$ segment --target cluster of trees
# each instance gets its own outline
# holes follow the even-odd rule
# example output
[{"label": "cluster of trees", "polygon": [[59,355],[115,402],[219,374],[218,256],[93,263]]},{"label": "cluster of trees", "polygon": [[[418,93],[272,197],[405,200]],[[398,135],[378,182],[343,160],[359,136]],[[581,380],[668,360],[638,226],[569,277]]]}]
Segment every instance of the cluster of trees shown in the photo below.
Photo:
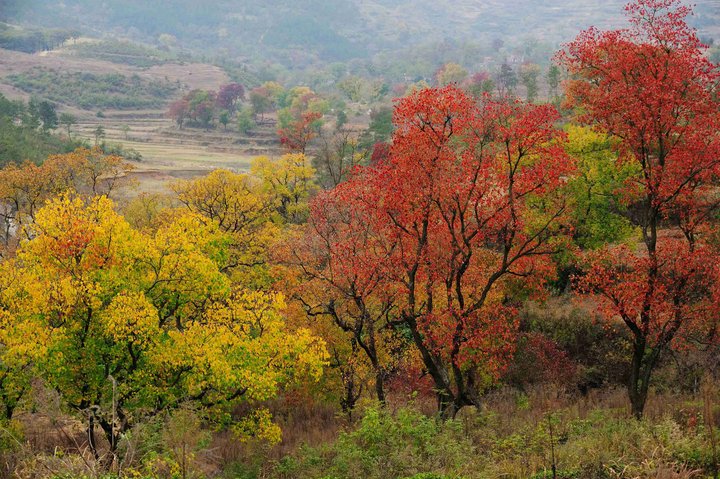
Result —
[{"label": "cluster of trees", "polygon": [[[144,194],[120,208],[108,198],[129,172],[120,159],[92,149],[50,157],[44,165],[11,166],[0,172],[6,250],[0,266],[0,398],[10,418],[37,380],[58,392],[62,403],[87,424],[92,451],[99,454],[96,426],[102,430],[111,453],[134,423],[188,403],[239,433],[277,442],[280,434],[263,402],[281,393],[303,395],[323,393],[350,414],[363,394],[384,404],[391,393],[414,392],[436,397],[439,416],[452,419],[461,408],[482,406],[488,392],[502,383],[520,386],[539,380],[573,388],[580,382],[568,348],[522,318],[529,303],[554,295],[583,296],[626,349],[621,365],[633,416],[642,417],[655,370],[672,349],[717,348],[720,267],[717,185],[720,174],[720,103],[715,90],[720,74],[684,20],[691,11],[672,0],[638,0],[627,8],[631,27],[610,33],[589,29],[558,54],[557,62],[568,70],[566,126],[554,105],[526,102],[506,95],[475,97],[450,80],[448,85],[414,90],[396,103],[388,129],[386,115],[376,115],[375,133],[391,135],[390,143],[362,152],[357,138],[341,130],[323,140],[314,161],[303,153],[326,106],[309,88],[253,90],[258,97],[272,98],[289,153],[278,159],[257,158],[248,175],[219,170],[203,178],[175,183],[170,197]],[[182,121],[202,122],[208,110],[238,111],[244,90],[237,84],[215,93],[196,91],[183,100],[188,112]],[[445,68],[442,79],[458,78],[453,68]]]},{"label": "cluster of trees", "polygon": [[318,136],[322,123],[323,114],[328,110],[328,102],[307,87],[295,87],[287,89],[275,82],[267,82],[249,91],[246,99],[245,88],[237,83],[224,84],[217,92],[198,89],[188,93],[181,99],[171,103],[167,115],[175,121],[179,128],[186,126],[202,127],[207,130],[221,124],[225,130],[231,122],[236,124],[239,131],[247,135],[260,123],[266,123],[265,114],[276,112],[278,133],[281,144],[291,152],[304,153],[308,143]]},{"label": "cluster of trees", "polygon": [[179,88],[179,84],[167,82],[146,80],[137,75],[127,76],[120,74],[96,74],[85,72],[64,72],[40,67],[36,67],[25,72],[13,74],[6,77],[10,84],[28,93],[41,96],[58,103],[77,106],[88,110],[109,108],[120,109],[155,108],[162,107],[166,102]]},{"label": "cluster of trees", "polygon": [[[102,449],[114,453],[123,435],[137,422],[190,402],[204,409],[206,417],[225,423],[233,406],[241,402],[254,405],[244,417],[235,416],[232,426],[238,433],[277,442],[280,433],[266,410],[257,405],[276,395],[280,386],[318,379],[328,358],[323,340],[306,328],[288,324],[284,295],[273,288],[267,259],[269,246],[281,225],[306,218],[307,198],[313,190],[312,169],[303,155],[288,155],[275,163],[259,157],[253,167],[256,177],[219,170],[201,179],[174,184],[174,204],[166,208],[158,197],[143,195],[125,207],[125,217],[111,199],[131,169],[119,156],[107,156],[98,148],[49,157],[43,165],[11,165],[0,171],[4,242],[0,291],[0,333],[3,345],[0,389],[6,419],[12,418],[19,403],[27,398],[34,380],[39,379],[59,393],[62,403],[87,424],[90,449],[98,458]],[[101,443],[96,436],[96,425],[107,440]]]},{"label": "cluster of trees", "polygon": [[22,28],[0,23],[0,48],[19,51],[28,53],[32,53],[51,50],[63,44],[66,40],[79,37],[80,33],[76,30],[62,29],[30,29]]},{"label": "cluster of trees", "polygon": [[[450,62],[443,65],[435,74],[436,85],[443,86],[455,83],[460,85],[474,96],[479,97],[485,94],[497,94],[503,96],[514,96],[519,84],[523,87],[526,100],[531,103],[536,101],[540,93],[541,67],[537,64],[530,62],[523,62],[518,69],[504,61],[494,75],[486,71],[477,72],[471,75],[459,64]],[[558,90],[560,83],[560,68],[556,65],[550,65],[547,69],[544,76],[546,87],[545,95],[548,100],[554,101],[558,100]]]},{"label": "cluster of trees", "polygon": [[[684,21],[690,10],[670,0],[641,0],[628,7],[631,29],[607,32],[588,30],[557,55],[558,61],[571,75],[566,100],[579,124],[563,131],[556,126],[560,118],[554,107],[485,96],[477,101],[455,85],[416,91],[397,103],[393,118],[395,129],[388,155],[378,164],[357,168],[349,179],[315,198],[306,230],[286,247],[288,263],[299,271],[297,297],[310,316],[328,318],[342,333],[343,348],[330,341],[335,355],[362,356],[363,360],[337,360],[345,390],[343,405],[351,407],[370,372],[378,401],[385,400],[385,381],[407,361],[429,378],[441,413],[449,417],[466,405],[480,406],[485,392],[502,377],[518,344],[518,312],[527,299],[545,295],[557,268],[575,269],[569,285],[599,304],[598,314],[611,324],[625,325],[631,347],[626,372],[633,415],[642,416],[653,374],[662,357],[674,348],[715,344],[719,301],[716,184],[720,174],[719,105],[714,89],[719,76],[715,65],[708,61],[693,30]],[[364,362],[367,370],[358,374],[357,365]]]},{"label": "cluster of trees", "polygon": [[49,154],[68,152],[77,147],[78,143],[68,138],[63,138],[50,134],[51,130],[57,128],[59,124],[68,128],[75,123],[75,119],[67,113],[57,113],[56,106],[52,102],[35,97],[31,98],[27,103],[20,101],[11,101],[0,93],[0,166],[12,162],[20,162],[27,159],[40,164]]},{"label": "cluster of trees", "polygon": [[181,99],[169,104],[168,116],[174,120],[180,129],[185,125],[207,128],[214,127],[216,120],[226,128],[231,119],[239,112],[241,103],[245,96],[245,90],[243,86],[237,83],[230,83],[220,87],[219,92],[197,89],[189,92]]}]

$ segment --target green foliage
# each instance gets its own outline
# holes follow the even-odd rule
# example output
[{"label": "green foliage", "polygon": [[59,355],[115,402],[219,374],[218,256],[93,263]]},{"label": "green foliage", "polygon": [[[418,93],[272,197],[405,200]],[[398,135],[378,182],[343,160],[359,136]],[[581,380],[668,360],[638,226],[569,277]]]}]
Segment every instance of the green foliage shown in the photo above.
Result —
[{"label": "green foliage", "polygon": [[575,241],[584,248],[596,248],[604,244],[621,241],[629,237],[634,232],[631,223],[624,215],[625,211],[624,206],[618,203],[616,193],[633,175],[637,174],[637,167],[629,162],[618,168],[618,157],[613,147],[611,138],[593,131],[589,128],[570,125],[567,129],[569,137],[567,152],[577,160],[578,174],[569,184],[569,192],[575,203],[574,213],[576,224]]},{"label": "green foliage", "polygon": [[22,102],[11,101],[0,94],[0,167],[12,162],[19,163],[28,159],[35,163],[40,163],[51,154],[70,152],[82,144],[80,142],[61,138],[43,130],[38,129],[40,122],[38,118],[31,115],[29,107]]},{"label": "green foliage", "polygon": [[394,129],[392,121],[392,108],[382,107],[372,111],[370,118],[370,123],[368,128],[361,138],[361,146],[365,148],[369,148],[373,145],[379,142],[387,142],[390,138]]},{"label": "green foliage", "polygon": [[237,123],[238,129],[241,133],[246,134],[250,133],[251,130],[256,127],[256,123],[254,119],[253,109],[249,107],[245,107],[238,112],[237,119]]},{"label": "green foliage", "polygon": [[163,51],[153,47],[124,40],[119,40],[111,38],[95,42],[88,42],[76,43],[69,46],[70,53],[85,58],[90,58],[122,64],[145,68],[173,61],[188,60],[189,57],[177,54],[173,52]]},{"label": "green foliage", "polygon": [[118,74],[96,74],[84,72],[63,72],[37,67],[22,73],[13,74],[6,77],[9,83],[18,88],[29,93],[35,94],[56,102],[71,105],[75,105],[87,110],[108,108],[119,109],[152,108],[161,107],[178,90],[179,86],[170,82],[151,81],[143,79],[137,75],[129,76]]},{"label": "green foliage", "polygon": [[0,166],[12,162],[19,163],[27,159],[38,164],[51,154],[60,153],[67,153],[74,150],[81,143],[72,141],[67,141],[53,135],[29,127],[19,126],[6,117],[0,117]]},{"label": "green foliage", "polygon": [[540,479],[553,477],[549,445],[554,445],[558,479],[633,477],[684,477],[676,474],[692,470],[709,472],[713,469],[710,448],[703,428],[687,428],[671,418],[642,422],[616,415],[612,410],[595,410],[581,418],[564,411],[552,415],[553,435],[549,433],[547,416],[528,417],[538,412],[505,412],[502,416],[492,412],[443,423],[410,409],[401,409],[394,413],[371,407],[356,427],[341,434],[335,443],[316,448],[303,447],[294,456],[286,456],[276,464],[273,477],[288,479],[317,478],[450,479],[492,478],[499,477]]},{"label": "green foliage", "polygon": [[[340,479],[361,477],[369,479],[402,478],[408,477],[427,478],[460,477],[457,472],[462,470],[475,449],[471,441],[462,434],[462,426],[460,422],[452,420],[444,422],[424,415],[412,409],[401,409],[395,414],[379,408],[369,408],[355,430],[341,434],[336,443],[316,449],[303,448],[297,458],[286,458],[280,461],[276,469],[286,477],[298,478],[311,477],[323,477]],[[443,476],[449,472],[451,476]]]},{"label": "green foliage", "polygon": [[19,51],[29,53],[52,49],[60,45],[68,39],[80,35],[76,30],[64,29],[52,29],[22,28],[9,25],[4,23],[0,23],[0,48]]},{"label": "green foliage", "polygon": [[33,96],[28,103],[28,112],[30,116],[37,120],[45,131],[57,128],[58,124],[58,118],[56,108],[54,104],[46,100],[43,100]]}]

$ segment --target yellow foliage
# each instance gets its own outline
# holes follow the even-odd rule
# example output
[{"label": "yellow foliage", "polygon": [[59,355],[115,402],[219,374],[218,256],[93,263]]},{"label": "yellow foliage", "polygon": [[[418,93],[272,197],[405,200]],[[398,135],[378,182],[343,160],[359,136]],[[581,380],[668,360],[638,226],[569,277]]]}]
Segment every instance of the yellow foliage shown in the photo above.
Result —
[{"label": "yellow foliage", "polygon": [[173,189],[186,210],[215,222],[222,231],[230,235],[229,255],[223,267],[223,271],[232,270],[234,281],[246,284],[255,284],[263,281],[264,269],[267,259],[267,247],[278,233],[278,228],[271,220],[273,209],[272,199],[263,189],[259,181],[248,175],[235,173],[225,170],[215,170],[207,176],[190,181],[182,181],[174,184]]},{"label": "yellow foliage", "polygon": [[147,347],[151,345],[157,338],[159,333],[158,312],[142,292],[122,292],[113,298],[105,310],[102,318],[103,322],[102,326],[106,334],[116,342],[127,342]]},{"label": "yellow foliage", "polygon": [[[172,406],[190,398],[219,413],[238,400],[259,401],[272,398],[285,383],[301,378],[318,379],[328,358],[323,342],[307,330],[289,328],[284,317],[285,300],[281,294],[237,289],[231,293],[230,279],[220,270],[228,263],[235,233],[224,229],[217,221],[191,209],[174,210],[158,219],[156,230],[137,231],[115,211],[113,202],[103,195],[89,200],[67,193],[49,200],[26,229],[27,237],[20,245],[16,259],[0,262],[0,345],[0,378],[15,375],[17,385],[31,377],[28,368],[59,390],[70,408],[81,411],[93,405],[101,406],[99,415],[107,414],[111,391],[110,375],[117,381],[117,404],[124,408],[153,408],[162,405]],[[257,435],[273,440],[278,436],[273,427],[261,421]],[[4,384],[0,394],[8,391]]]},{"label": "yellow foliage", "polygon": [[108,195],[127,179],[127,175],[133,168],[120,157],[112,155],[104,155],[99,148],[88,149],[79,147],[75,152],[51,156],[40,166],[27,162],[21,166],[9,165],[0,170],[0,221],[4,223],[0,237],[9,249],[15,248],[16,237],[14,233],[33,222],[36,214],[48,199],[62,193],[73,191],[82,196],[89,197],[101,194]]},{"label": "yellow foliage", "polygon": [[319,189],[315,180],[316,172],[306,155],[299,153],[297,154],[286,154],[274,161],[267,157],[263,156],[258,157],[253,161],[251,169],[252,173],[262,180],[263,189],[272,199],[277,212],[285,222],[300,223],[306,219],[309,213],[308,202],[309,198]]},{"label": "yellow foliage", "polygon": [[249,415],[241,419],[238,423],[233,426],[233,430],[239,439],[244,442],[252,438],[254,438],[268,442],[270,444],[278,444],[282,439],[282,431],[276,424],[272,422],[272,414],[266,409],[258,409]]}]

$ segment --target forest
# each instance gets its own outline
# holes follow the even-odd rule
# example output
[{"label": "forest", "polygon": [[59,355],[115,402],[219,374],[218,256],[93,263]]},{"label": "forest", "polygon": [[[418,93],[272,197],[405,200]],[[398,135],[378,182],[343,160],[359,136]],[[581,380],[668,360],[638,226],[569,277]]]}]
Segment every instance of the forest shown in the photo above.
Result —
[{"label": "forest", "polygon": [[[0,2],[0,71],[0,477],[23,479],[237,479],[717,478],[720,473],[720,52],[720,12],[710,0],[691,7],[680,0],[633,0],[593,26],[574,28],[593,2],[577,2],[540,42],[498,33],[514,25],[500,4],[459,2],[460,16],[449,15],[444,2],[408,18],[405,31],[391,32],[380,17],[395,11],[393,2],[270,2],[258,7],[219,0],[214,12],[181,0],[163,17],[152,2],[53,2]],[[457,37],[417,39],[425,22],[455,26]],[[553,1],[529,15],[528,26],[546,25]],[[278,13],[284,14],[270,30],[260,31]],[[233,35],[232,22],[249,28]],[[109,32],[94,36],[92,23]]]}]

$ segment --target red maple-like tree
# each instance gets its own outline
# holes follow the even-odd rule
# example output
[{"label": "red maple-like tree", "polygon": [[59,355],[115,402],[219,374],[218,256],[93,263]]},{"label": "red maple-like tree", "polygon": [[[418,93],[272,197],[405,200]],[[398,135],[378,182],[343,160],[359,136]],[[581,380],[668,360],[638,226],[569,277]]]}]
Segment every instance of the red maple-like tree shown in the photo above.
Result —
[{"label": "red maple-like tree", "polygon": [[643,233],[641,247],[611,246],[590,255],[587,272],[578,280],[581,291],[598,295],[603,315],[609,320],[621,319],[630,331],[632,346],[629,394],[633,415],[642,416],[653,371],[663,353],[689,334],[705,331],[718,314],[715,300],[718,256],[706,243],[708,223],[718,204],[718,196],[713,184],[720,172],[720,104],[717,97],[718,71],[703,55],[703,47],[684,19],[692,11],[675,0],[636,0],[625,8],[631,25],[626,29],[602,32],[592,28],[581,34],[557,56],[572,76],[566,87],[569,105],[580,107],[580,120],[618,138],[620,146],[618,167],[632,162],[637,172],[619,193],[633,221]]},{"label": "red maple-like tree", "polygon": [[[563,149],[564,134],[554,126],[559,114],[551,107],[530,105],[515,101],[495,102],[485,98],[480,105],[456,86],[421,90],[397,102],[394,117],[396,129],[388,159],[360,169],[353,178],[337,186],[334,195],[353,207],[353,216],[345,217],[343,227],[333,226],[332,232],[350,232],[334,236],[331,245],[339,267],[350,268],[344,275],[354,278],[375,278],[375,290],[392,297],[395,309],[392,324],[407,331],[437,392],[441,412],[448,418],[466,405],[480,405],[482,392],[507,366],[513,348],[516,329],[516,307],[520,287],[538,291],[547,278],[552,277],[550,255],[557,251],[563,238],[566,207],[559,189],[573,169],[572,162]],[[313,211],[325,215],[324,209],[315,207]]]},{"label": "red maple-like tree", "polygon": [[302,113],[299,117],[291,122],[287,127],[278,129],[277,132],[281,143],[289,152],[305,153],[307,146],[313,139],[317,137],[320,126],[319,121],[324,115],[319,112],[307,111]]}]

